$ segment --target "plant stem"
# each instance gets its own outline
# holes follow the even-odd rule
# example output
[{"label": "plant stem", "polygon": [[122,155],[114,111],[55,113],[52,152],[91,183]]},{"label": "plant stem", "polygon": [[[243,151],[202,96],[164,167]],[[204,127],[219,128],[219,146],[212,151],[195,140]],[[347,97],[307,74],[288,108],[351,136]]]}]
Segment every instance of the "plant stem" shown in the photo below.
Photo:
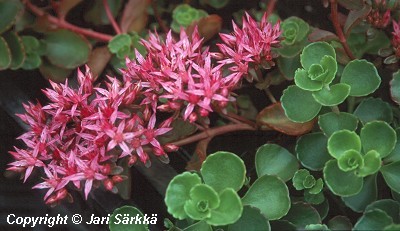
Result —
[{"label": "plant stem", "polygon": [[103,4],[107,17],[111,24],[117,34],[121,34],[122,33],[120,28],[116,21],[115,20],[113,16],[109,5],[107,0],[103,0]]},{"label": "plant stem", "polygon": [[333,112],[337,114],[341,113],[340,112],[339,108],[337,107],[339,106],[331,106],[332,113]]},{"label": "plant stem", "polygon": [[86,29],[73,25],[62,19],[57,18],[48,14],[39,8],[32,4],[29,0],[25,0],[24,3],[31,12],[40,17],[47,17],[47,20],[61,28],[67,29],[85,36],[93,38],[97,40],[102,41],[109,42],[112,38],[112,36],[105,34]]},{"label": "plant stem", "polygon": [[272,103],[277,103],[277,101],[273,95],[269,88],[265,88],[264,90],[269,99]]},{"label": "plant stem", "polygon": [[211,128],[206,130],[202,132],[185,138],[171,143],[178,146],[181,146],[209,138],[212,138],[218,135],[224,134],[229,132],[238,131],[248,130],[249,131],[254,131],[257,129],[247,124],[243,123],[244,124],[230,124],[218,127]]},{"label": "plant stem", "polygon": [[354,60],[355,58],[348,45],[342,29],[339,23],[338,15],[338,11],[337,0],[330,0],[331,6],[331,19],[337,35],[338,35],[340,41],[346,53],[349,57],[350,59]]},{"label": "plant stem", "polygon": [[277,0],[269,0],[267,7],[266,13],[267,11],[267,16],[269,17],[272,13],[274,11]]},{"label": "plant stem", "polygon": [[160,15],[159,14],[157,6],[157,2],[156,1],[158,0],[151,0],[151,5],[153,9],[154,15],[160,27],[163,31],[164,33],[168,33],[169,32],[169,28],[166,26],[162,20]]}]

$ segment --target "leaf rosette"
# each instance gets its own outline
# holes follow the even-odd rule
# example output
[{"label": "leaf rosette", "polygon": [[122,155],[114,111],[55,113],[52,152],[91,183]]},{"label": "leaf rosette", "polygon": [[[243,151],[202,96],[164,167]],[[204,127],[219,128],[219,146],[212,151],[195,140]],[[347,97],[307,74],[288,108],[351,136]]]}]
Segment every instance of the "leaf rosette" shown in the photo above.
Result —
[{"label": "leaf rosette", "polygon": [[185,28],[192,24],[192,22],[196,21],[203,17],[208,16],[208,13],[203,10],[201,10],[194,8],[187,4],[181,4],[174,9],[172,15],[173,20],[171,24],[171,29],[176,32],[178,33],[180,31],[180,27],[184,27]]},{"label": "leaf rosette", "polygon": [[305,21],[300,18],[294,16],[288,18],[283,21],[281,25],[282,33],[282,37],[285,39],[281,41],[282,47],[278,50],[281,55],[285,57],[291,57],[295,56],[300,53],[301,49],[308,43],[307,35],[308,35],[310,31],[310,27]]}]

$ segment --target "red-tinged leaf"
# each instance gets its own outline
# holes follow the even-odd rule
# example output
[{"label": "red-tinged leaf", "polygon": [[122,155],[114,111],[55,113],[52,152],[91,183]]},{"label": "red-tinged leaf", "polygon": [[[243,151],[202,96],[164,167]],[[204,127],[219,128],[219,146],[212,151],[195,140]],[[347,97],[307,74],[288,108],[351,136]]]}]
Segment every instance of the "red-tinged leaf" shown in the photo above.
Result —
[{"label": "red-tinged leaf", "polygon": [[329,31],[324,30],[317,28],[315,28],[308,36],[309,41],[314,42],[320,41],[324,41],[339,40],[339,39],[336,34],[333,33]]},{"label": "red-tinged leaf", "polygon": [[265,129],[265,126],[269,127],[275,130],[283,133],[289,135],[298,136],[309,132],[314,127],[315,119],[308,122],[303,123],[299,123],[293,122],[287,118],[283,109],[280,102],[278,102],[267,107],[262,110],[258,115],[256,119],[257,124],[261,125],[261,129]]},{"label": "red-tinged leaf", "polygon": [[357,25],[368,15],[371,10],[371,6],[370,6],[366,4],[362,9],[358,10],[353,10],[349,13],[344,26],[344,32],[346,36],[350,33],[352,28]]},{"label": "red-tinged leaf", "polygon": [[393,101],[400,105],[400,71],[398,71],[393,74],[393,78],[390,82],[390,87],[391,97]]},{"label": "red-tinged leaf", "polygon": [[147,22],[147,8],[151,1],[147,0],[130,0],[125,4],[121,19],[120,20],[120,26],[123,34],[124,33],[134,31],[138,32],[144,28]]},{"label": "red-tinged leaf", "polygon": [[61,1],[60,1],[58,6],[57,7],[57,11],[60,18],[65,18],[69,11],[81,2],[83,1],[81,0],[63,0]]},{"label": "red-tinged leaf", "polygon": [[112,56],[107,46],[100,46],[102,47],[97,47],[91,51],[89,58],[88,63],[87,63],[90,68],[92,73],[93,73],[94,78],[97,78],[103,71],[106,66],[110,60]]},{"label": "red-tinged leaf", "polygon": [[210,39],[218,33],[220,32],[222,25],[222,19],[219,15],[213,14],[202,18],[198,21],[193,22],[189,27],[187,27],[186,31],[188,35],[192,34],[195,27],[197,24],[200,35],[203,36],[205,41],[209,40]]},{"label": "red-tinged leaf", "polygon": [[361,9],[364,5],[363,0],[338,0],[338,3],[342,6],[349,10],[357,10]]}]

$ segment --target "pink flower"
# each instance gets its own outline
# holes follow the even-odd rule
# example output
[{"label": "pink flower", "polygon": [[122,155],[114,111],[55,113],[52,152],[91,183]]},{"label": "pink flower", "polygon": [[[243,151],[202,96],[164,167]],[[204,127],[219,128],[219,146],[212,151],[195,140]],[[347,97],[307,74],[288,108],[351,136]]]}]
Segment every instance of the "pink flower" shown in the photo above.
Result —
[{"label": "pink flower", "polygon": [[279,37],[281,33],[279,21],[273,26],[268,22],[266,12],[263,16],[259,24],[246,12],[243,21],[243,25],[241,29],[232,21],[234,33],[230,34],[219,34],[224,43],[222,44],[217,44],[222,54],[216,53],[213,54],[214,57],[219,58],[224,57],[219,62],[223,65],[229,65],[233,74],[229,76],[233,83],[237,84],[242,76],[248,76],[249,68],[257,68],[260,66],[267,69],[274,65],[273,59],[276,55],[271,52],[271,48],[279,44]]},{"label": "pink flower", "polygon": [[399,57],[400,57],[400,22],[396,23],[398,22],[393,21],[393,33],[392,31],[393,37],[391,41],[393,47],[395,51],[396,56]]}]

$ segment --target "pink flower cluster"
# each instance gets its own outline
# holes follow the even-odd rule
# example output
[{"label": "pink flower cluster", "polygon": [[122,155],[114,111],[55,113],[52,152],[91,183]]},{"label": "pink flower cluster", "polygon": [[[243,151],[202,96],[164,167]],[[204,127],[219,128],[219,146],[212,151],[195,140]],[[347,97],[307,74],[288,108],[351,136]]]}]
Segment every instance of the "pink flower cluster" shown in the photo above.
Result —
[{"label": "pink flower cluster", "polygon": [[[51,102],[43,107],[40,103],[24,105],[27,113],[19,116],[32,129],[19,137],[26,145],[25,150],[15,147],[15,151],[10,152],[16,160],[9,169],[24,174],[25,182],[35,168],[42,168],[46,176],[43,181],[33,188],[49,189],[44,198],[46,203],[53,204],[69,196],[67,185],[73,185],[78,189],[83,189],[86,199],[93,186],[98,186],[102,183],[107,190],[116,191],[115,184],[125,179],[120,174],[122,169],[115,162],[121,158],[127,158],[131,165],[138,159],[148,167],[150,164],[148,152],[160,157],[167,157],[166,151],[178,150],[174,144],[161,144],[157,138],[172,130],[171,124],[173,120],[181,117],[191,122],[202,121],[213,111],[223,112],[228,103],[235,100],[231,93],[240,81],[242,76],[247,76],[249,71],[260,66],[265,68],[273,64],[271,48],[279,43],[279,23],[272,27],[265,14],[259,25],[247,14],[243,21],[243,29],[239,29],[234,23],[234,31],[232,35],[221,34],[221,38],[227,44],[218,44],[222,53],[212,53],[203,45],[197,27],[190,36],[182,29],[178,40],[173,39],[171,31],[166,36],[165,42],[157,33],[151,33],[148,41],[142,41],[148,53],[145,57],[136,51],[136,60],[126,60],[126,69],[122,71],[123,82],[110,77],[105,88],[93,86],[93,79],[87,67],[85,74],[78,70],[79,89],[74,89],[68,86],[68,80],[64,85],[51,82],[52,88],[43,91]],[[170,117],[160,122],[156,114],[160,112],[169,112]],[[213,66],[212,57],[219,57],[219,65]],[[226,77],[223,73],[227,65],[231,72]]]},{"label": "pink flower cluster", "polygon": [[233,34],[219,34],[224,43],[222,44],[217,44],[221,52],[222,53],[215,53],[214,57],[222,60],[218,62],[222,65],[227,65],[232,72],[232,74],[226,77],[235,85],[240,82],[241,78],[244,76],[251,82],[255,76],[254,71],[260,67],[267,69],[274,65],[273,58],[276,58],[276,54],[271,51],[271,47],[277,47],[280,41],[279,37],[281,34],[279,22],[272,26],[267,20],[267,14],[264,14],[259,24],[246,12],[243,18],[243,25],[241,29],[233,22]]},{"label": "pink flower cluster", "polygon": [[391,41],[393,47],[395,51],[395,55],[398,57],[400,57],[400,22],[396,23],[398,22],[393,21],[393,33],[392,31],[393,37]]},{"label": "pink flower cluster", "polygon": [[[22,120],[30,126],[32,129],[19,137],[26,145],[25,149],[16,148],[10,152],[16,160],[9,169],[15,171],[25,173],[24,182],[30,176],[34,168],[42,168],[47,176],[44,181],[33,188],[47,188],[48,192],[45,196],[46,203],[52,204],[63,199],[68,196],[67,184],[72,183],[78,190],[83,186],[86,199],[93,185],[103,183],[105,188],[112,191],[116,191],[115,184],[121,182],[124,178],[120,174],[122,169],[115,164],[119,158],[126,157],[131,165],[139,158],[144,163],[149,164],[148,150],[158,156],[166,155],[164,147],[157,141],[157,137],[171,130],[170,119],[156,125],[156,115],[154,109],[143,96],[141,85],[130,82],[122,83],[111,77],[105,88],[94,88],[91,74],[87,67],[85,75],[78,70],[79,89],[73,89],[68,86],[68,81],[64,84],[58,84],[51,82],[52,88],[44,90],[45,95],[49,98],[50,103],[44,107],[40,103],[24,105],[27,113],[19,116]],[[173,146],[167,145],[169,151]]]}]

